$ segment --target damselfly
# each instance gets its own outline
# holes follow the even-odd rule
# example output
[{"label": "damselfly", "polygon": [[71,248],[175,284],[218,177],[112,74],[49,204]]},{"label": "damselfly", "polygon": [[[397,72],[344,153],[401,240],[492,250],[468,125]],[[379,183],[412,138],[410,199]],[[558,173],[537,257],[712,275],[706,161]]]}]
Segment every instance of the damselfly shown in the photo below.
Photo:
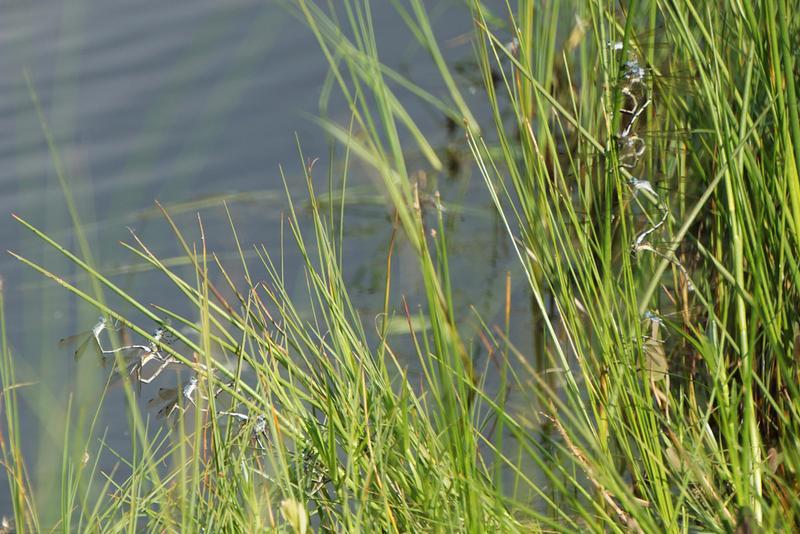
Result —
[{"label": "damselfly", "polygon": [[631,249],[634,257],[638,259],[642,253],[650,253],[663,259],[668,261],[677,267],[684,275],[688,284],[688,288],[690,291],[694,291],[695,287],[689,275],[689,273],[675,254],[673,250],[668,249],[664,250],[659,249],[652,243],[650,241],[637,239]]},{"label": "damselfly", "polygon": [[[125,361],[133,360],[127,364],[123,372],[118,373],[122,376],[129,376],[135,373],[137,382],[148,384],[156,378],[171,364],[182,363],[177,359],[163,351],[164,346],[168,346],[174,342],[175,336],[163,327],[159,326],[155,330],[151,339],[145,344],[131,344],[108,351],[104,351],[103,355],[114,355],[121,352],[126,353],[121,356]],[[142,377],[141,371],[150,361],[156,361],[161,365],[147,378]]]},{"label": "damselfly", "polygon": [[[331,481],[327,468],[321,460],[318,452],[312,443],[307,442],[300,450],[299,462],[296,462],[296,468],[298,469],[297,478],[298,485],[305,490],[308,496],[313,496]],[[297,449],[294,454],[297,454]]]},{"label": "damselfly", "polygon": [[648,236],[660,228],[666,221],[668,217],[669,213],[667,210],[663,210],[663,215],[661,219],[651,227],[645,230],[638,234],[634,241],[633,246],[634,250],[638,247],[647,242],[648,242]]},{"label": "damselfly", "polygon": [[[636,32],[629,36],[628,43],[628,52],[632,55],[640,55],[651,49],[659,50],[673,46],[667,39],[664,30],[663,23],[650,29],[639,32]],[[611,50],[617,52],[622,51],[624,47],[622,40],[610,40],[606,42],[606,47]],[[623,35],[618,35],[619,39],[623,39]]]},{"label": "damselfly", "polygon": [[647,145],[641,137],[633,134],[628,134],[617,138],[618,160],[620,167],[627,169],[631,169],[635,168],[637,164],[645,153]]},{"label": "damselfly", "polygon": [[[74,335],[63,338],[59,341],[59,347],[66,347],[78,343],[77,347],[74,352],[74,357],[76,361],[81,357],[88,347],[94,341],[94,345],[99,355],[107,353],[103,348],[100,338],[101,333],[108,328],[108,321],[105,317],[101,316],[96,324],[90,329]],[[115,330],[120,329],[116,320],[111,328]]]},{"label": "damselfly", "polygon": [[175,388],[160,388],[156,398],[152,399],[148,402],[148,406],[153,407],[161,407],[157,413],[157,418],[162,419],[168,418],[177,411],[184,412],[189,405],[196,406],[194,396],[198,386],[198,379],[196,375],[192,375],[188,381],[183,385]]},{"label": "damselfly", "polygon": [[703,320],[707,315],[707,311],[704,307],[696,306],[686,306],[681,309],[672,312],[664,313],[657,311],[647,310],[642,317],[643,322],[650,324],[656,323],[662,328],[674,330],[681,328],[680,324],[690,324],[695,321]]},{"label": "damselfly", "polygon": [[678,154],[686,152],[693,141],[695,135],[700,135],[708,132],[702,130],[672,129],[635,131],[623,132],[626,134],[615,136],[619,166],[632,172],[643,159],[646,153],[665,156]]},{"label": "damselfly", "polygon": [[[265,442],[262,440],[265,440],[267,436],[267,422],[265,414],[258,414],[252,422],[252,426],[250,429],[251,437],[255,442],[259,450],[266,450]],[[251,416],[240,412],[223,411],[218,414],[228,416],[236,419],[241,422],[239,433],[240,435],[247,430],[248,423],[251,423]]]},{"label": "damselfly", "polygon": [[695,93],[697,76],[688,70],[667,73],[648,66],[636,56],[622,63],[619,76],[616,81],[616,86],[628,100],[624,106],[624,111],[630,114],[640,111],[654,101],[662,103],[676,99],[683,100]]},{"label": "damselfly", "polygon": [[650,310],[646,310],[643,316],[643,320],[648,321],[651,325],[654,323],[660,327],[664,325],[664,319],[654,312]]},{"label": "damselfly", "polygon": [[643,192],[644,194],[649,195],[651,200],[654,198],[656,203],[660,205],[662,202],[660,194],[649,180],[638,179],[634,177],[630,177],[627,182],[631,189],[634,197],[636,197],[639,192]]}]

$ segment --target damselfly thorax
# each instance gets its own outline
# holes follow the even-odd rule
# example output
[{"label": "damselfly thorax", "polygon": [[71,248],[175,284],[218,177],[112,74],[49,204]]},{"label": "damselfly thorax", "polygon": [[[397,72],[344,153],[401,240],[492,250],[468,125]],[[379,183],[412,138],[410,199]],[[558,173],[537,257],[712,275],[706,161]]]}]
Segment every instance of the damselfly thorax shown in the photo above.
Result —
[{"label": "damselfly thorax", "polygon": [[153,407],[158,407],[157,419],[167,419],[175,413],[184,413],[189,405],[196,406],[195,396],[198,386],[198,380],[197,375],[192,375],[186,383],[173,388],[160,388],[157,397],[152,399],[148,402],[148,406]]}]

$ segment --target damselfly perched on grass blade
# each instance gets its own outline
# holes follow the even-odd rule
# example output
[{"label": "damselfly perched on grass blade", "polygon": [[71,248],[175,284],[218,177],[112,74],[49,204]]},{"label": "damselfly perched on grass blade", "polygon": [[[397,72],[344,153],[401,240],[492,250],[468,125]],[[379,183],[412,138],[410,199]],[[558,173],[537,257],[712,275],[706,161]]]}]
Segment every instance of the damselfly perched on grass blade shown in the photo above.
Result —
[{"label": "damselfly perched on grass blade", "polygon": [[691,279],[690,274],[671,247],[662,247],[653,242],[649,241],[644,235],[640,234],[630,248],[635,259],[639,259],[643,254],[648,253],[668,261],[680,270],[682,274],[686,277],[686,281],[689,285],[689,290],[694,291],[695,285]]},{"label": "damselfly perched on grass blade", "polygon": [[655,186],[648,180],[640,179],[631,176],[626,182],[631,189],[633,196],[636,197],[640,193],[647,194],[656,199],[657,203],[661,205],[661,192],[657,190]]},{"label": "damselfly perched on grass blade", "polygon": [[687,151],[693,136],[699,135],[706,132],[698,130],[680,129],[672,130],[647,130],[636,132],[629,131],[615,137],[619,166],[632,172],[637,167],[639,163],[645,161],[648,153],[653,153],[655,158],[657,154],[682,154]]},{"label": "damselfly perched on grass blade", "polygon": [[[140,388],[142,383],[147,384],[154,380],[171,364],[181,365],[180,361],[164,349],[177,339],[170,331],[165,328],[167,323],[160,323],[149,340],[144,343],[134,343],[111,349],[105,349],[98,343],[101,357],[104,365],[111,364],[117,376],[113,378],[111,384],[116,384],[121,380],[132,376]],[[159,366],[147,377],[142,377],[142,369],[152,361],[158,362]]]},{"label": "damselfly perched on grass blade", "polygon": [[[138,351],[133,362],[125,370],[127,375],[133,375],[135,372],[137,382],[142,383],[150,383],[156,378],[171,364],[179,364],[180,362],[171,355],[162,352],[164,347],[169,345],[174,337],[166,336],[166,332],[162,327],[158,327],[155,331],[152,338],[147,345],[132,345],[115,349],[115,351],[126,351],[133,350]],[[144,367],[153,360],[160,363],[159,367],[147,378],[142,377],[141,372]]]},{"label": "damselfly perched on grass blade", "polygon": [[680,329],[687,324],[693,324],[699,321],[706,321],[708,313],[705,307],[697,306],[686,306],[681,309],[669,312],[661,312],[657,310],[647,310],[642,316],[643,326],[647,326],[652,328],[652,324],[656,323],[662,328],[675,331]]},{"label": "damselfly perched on grass blade", "polygon": [[[74,335],[62,338],[59,342],[59,347],[67,347],[76,344],[78,344],[73,354],[76,361],[79,360],[91,343],[95,347],[98,356],[102,356],[106,352],[103,348],[100,340],[100,336],[105,329],[109,328],[108,320],[101,316],[96,324],[90,329]],[[114,321],[110,328],[116,331],[120,329],[119,323]]]},{"label": "damselfly perched on grass blade", "polygon": [[173,388],[160,388],[156,398],[151,399],[148,403],[148,407],[159,407],[157,414],[157,419],[168,419],[172,414],[177,412],[184,413],[186,409],[189,405],[196,406],[196,402],[194,398],[198,388],[198,379],[196,375],[192,375],[186,383]]},{"label": "damselfly perched on grass blade", "polygon": [[[647,128],[642,127],[639,131],[622,132],[627,135],[616,134],[611,136],[610,142],[615,145],[618,165],[632,174],[640,174],[645,172],[645,168],[640,168],[640,164],[647,162],[651,153],[656,160],[659,155],[673,155],[684,154],[692,147],[703,140],[701,136],[710,132],[704,130],[684,128],[663,129]],[[605,168],[610,151],[579,143],[558,148],[557,154],[570,174],[576,175]]]},{"label": "damselfly perched on grass blade", "polygon": [[251,433],[250,438],[256,443],[258,450],[266,450],[266,446],[265,441],[267,437],[266,418],[265,414],[258,414],[252,422],[251,416],[240,412],[222,411],[218,415],[226,415],[236,419],[241,422],[240,428],[238,434],[240,437],[249,428]]},{"label": "damselfly perched on grass blade", "polygon": [[657,94],[668,88],[679,88],[693,92],[693,88],[698,78],[695,72],[687,67],[676,71],[667,65],[657,68],[649,64],[636,54],[632,54],[620,64],[620,73],[616,80],[617,87],[627,87],[632,90],[639,90],[638,85],[648,89],[653,88]]}]

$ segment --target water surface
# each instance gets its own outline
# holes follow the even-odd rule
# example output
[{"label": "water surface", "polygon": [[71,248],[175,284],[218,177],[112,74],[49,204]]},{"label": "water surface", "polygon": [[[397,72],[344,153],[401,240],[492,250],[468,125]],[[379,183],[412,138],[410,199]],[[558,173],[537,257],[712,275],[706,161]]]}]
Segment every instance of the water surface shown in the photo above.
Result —
[{"label": "water surface", "polygon": [[[171,210],[190,238],[197,239],[197,212],[203,217],[208,248],[226,256],[234,251],[222,200],[229,201],[241,242],[246,246],[262,242],[273,254],[279,254],[281,218],[287,207],[279,165],[296,200],[305,198],[297,140],[307,157],[321,157],[319,167],[325,173],[331,144],[308,116],[319,114],[318,99],[327,68],[313,35],[276,2],[248,0],[104,1],[6,2],[0,22],[0,178],[0,243],[88,290],[91,286],[78,270],[11,219],[11,212],[20,215],[72,250],[79,250],[66,201],[73,201],[97,268],[140,300],[187,312],[191,310],[163,276],[141,268],[141,262],[119,245],[120,240],[131,242],[130,227],[162,258],[180,256],[179,245],[153,206],[156,199]],[[32,473],[36,488],[47,489],[61,465],[60,451],[51,445],[61,441],[65,428],[51,422],[65,419],[67,400],[73,396],[73,418],[90,418],[101,372],[88,362],[75,366],[70,353],[56,346],[59,338],[94,324],[98,312],[4,253],[0,258],[0,273],[5,283],[9,338],[15,354],[20,380],[36,381],[24,391],[23,428],[27,445],[39,447]],[[449,214],[456,297],[464,306],[461,319],[468,321],[473,303],[493,321],[499,312],[506,269],[515,269],[515,260],[508,252],[502,228],[493,216],[479,179],[466,169],[457,176],[434,176],[446,202],[470,208]],[[366,201],[348,208],[345,249],[347,282],[366,324],[371,324],[381,304],[384,262],[392,229],[388,208],[379,201]],[[426,87],[444,95],[443,87],[422,50],[412,44],[388,1],[371,5],[384,61]],[[102,422],[109,446],[125,452],[130,442],[122,395],[110,393]],[[467,11],[457,3],[430,2],[438,33],[445,42],[471,30]],[[419,304],[421,285],[413,258],[401,254],[392,281],[396,292]],[[440,149],[453,142],[445,130],[443,117],[409,99],[411,110]],[[355,188],[378,183],[367,167],[356,164],[351,182]],[[51,134],[69,192],[62,190],[45,136],[45,126]],[[452,61],[471,56],[470,45],[444,47]],[[529,302],[517,298],[514,323],[526,324]],[[412,152],[408,158],[413,169],[426,171],[424,161]],[[329,110],[332,116],[346,122],[347,113],[340,103]],[[0,511],[8,511],[7,487],[0,483]],[[38,120],[31,91],[38,95],[46,126]],[[287,273],[296,272],[297,256],[287,253]],[[110,297],[110,304],[128,315],[132,311]],[[303,279],[291,283],[302,296]],[[188,269],[177,271],[192,278]]]}]

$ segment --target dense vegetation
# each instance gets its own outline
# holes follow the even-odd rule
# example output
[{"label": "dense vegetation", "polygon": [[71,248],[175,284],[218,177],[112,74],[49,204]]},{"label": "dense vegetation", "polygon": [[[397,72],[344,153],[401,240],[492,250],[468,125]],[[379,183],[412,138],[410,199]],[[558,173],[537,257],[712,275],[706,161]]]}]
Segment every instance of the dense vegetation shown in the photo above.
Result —
[{"label": "dense vegetation", "polygon": [[[351,115],[347,124],[320,117],[321,129],[335,139],[340,157],[327,168],[327,203],[313,189],[326,169],[308,162],[306,170],[312,225],[302,228],[292,203],[286,226],[304,260],[307,298],[290,297],[279,252],[258,247],[249,261],[231,223],[231,238],[240,254],[241,280],[200,241],[191,242],[164,212],[193,271],[182,278],[135,237],[128,251],[160,271],[196,311],[192,317],[142,304],[93,267],[89,250],[70,252],[23,220],[22,224],[92,275],[89,292],[24,258],[20,259],[95,306],[104,318],[85,338],[131,399],[132,455],[120,459],[122,477],[99,473],[96,459],[107,453],[99,427],[65,439],[58,529],[184,531],[328,530],[341,531],[713,531],[794,530],[800,520],[798,481],[800,466],[800,265],[800,122],[796,95],[797,6],[783,0],[756,2],[663,1],[513,2],[491,8],[470,0],[474,70],[483,81],[482,110],[467,107],[462,78],[444,58],[422,0],[395,1],[398,17],[428,54],[442,81],[440,94],[431,93],[380,62],[380,30],[372,25],[369,0],[296,1],[287,7],[305,20],[331,67],[321,98],[344,98]],[[409,154],[422,155],[431,175],[444,168],[443,156],[403,103],[419,98],[461,128],[465,144],[518,258],[536,309],[536,355],[512,345],[507,324],[484,323],[480,338],[497,365],[476,366],[454,304],[448,258],[447,199],[422,187],[408,167]],[[351,305],[343,275],[347,177],[355,161],[376,171],[396,231],[387,251],[382,313],[375,322]],[[14,357],[2,336],[3,428],[1,447],[13,499],[15,525],[23,531],[47,528],[28,479],[17,414]],[[159,430],[135,407],[136,383],[163,364],[183,367],[184,386],[161,393]],[[425,292],[425,306],[411,309],[391,291],[395,239],[414,251]],[[423,378],[411,381],[388,334],[404,323]],[[162,324],[155,336],[126,318],[134,310]],[[215,287],[210,272],[222,273],[229,287]],[[145,340],[125,342],[117,326]],[[511,388],[528,400],[506,403]],[[109,293],[130,311],[107,306]]]}]

